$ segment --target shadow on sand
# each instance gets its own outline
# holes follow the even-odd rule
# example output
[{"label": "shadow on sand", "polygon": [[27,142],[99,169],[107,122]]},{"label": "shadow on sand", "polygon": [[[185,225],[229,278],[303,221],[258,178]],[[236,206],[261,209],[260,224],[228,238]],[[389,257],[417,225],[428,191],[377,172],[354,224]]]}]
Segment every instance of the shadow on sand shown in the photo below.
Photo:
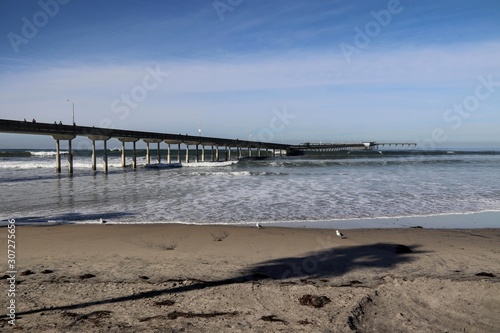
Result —
[{"label": "shadow on sand", "polygon": [[71,310],[84,308],[97,305],[108,304],[151,298],[167,294],[181,293],[208,288],[241,283],[254,282],[267,279],[279,280],[312,278],[323,279],[339,276],[358,269],[391,269],[400,264],[411,262],[421,253],[417,249],[419,245],[406,246],[384,243],[367,245],[331,248],[306,254],[302,256],[281,258],[259,263],[244,270],[233,278],[211,281],[197,281],[193,284],[158,290],[153,290],[119,297],[104,299],[88,302],[84,302],[62,306],[29,310],[18,314],[23,315],[50,311]]}]

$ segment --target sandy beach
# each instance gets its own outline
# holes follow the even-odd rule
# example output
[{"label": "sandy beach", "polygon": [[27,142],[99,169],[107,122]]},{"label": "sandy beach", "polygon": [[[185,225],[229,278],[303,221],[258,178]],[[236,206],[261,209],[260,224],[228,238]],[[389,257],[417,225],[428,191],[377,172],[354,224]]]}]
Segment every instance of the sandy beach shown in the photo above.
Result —
[{"label": "sandy beach", "polygon": [[[266,227],[204,226],[165,224],[143,225],[101,225],[20,226],[16,227],[16,326],[11,326],[5,313],[10,300],[4,287],[0,299],[2,306],[1,331],[32,332],[498,332],[500,326],[500,229],[455,230],[414,228],[402,229],[365,229],[343,230],[344,238],[337,237],[334,230]],[[2,228],[0,242],[2,248],[7,249],[7,228]],[[7,272],[7,257],[2,265]]]}]

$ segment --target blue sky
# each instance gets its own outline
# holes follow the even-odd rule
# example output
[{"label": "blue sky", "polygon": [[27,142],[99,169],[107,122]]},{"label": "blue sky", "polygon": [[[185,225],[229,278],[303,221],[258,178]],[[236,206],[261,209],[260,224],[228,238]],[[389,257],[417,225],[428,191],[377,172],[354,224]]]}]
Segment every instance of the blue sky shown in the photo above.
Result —
[{"label": "blue sky", "polygon": [[[318,1],[216,0],[122,1],[43,0],[37,1],[0,0],[0,118],[21,120],[35,118],[40,122],[72,122],[72,106],[68,99],[75,102],[75,122],[82,125],[164,132],[198,134],[201,123],[202,135],[290,143],[360,141],[364,140],[418,142],[424,147],[467,144],[500,146],[500,2],[492,0],[466,1]],[[51,138],[0,134],[0,148],[44,148],[54,146]]]}]

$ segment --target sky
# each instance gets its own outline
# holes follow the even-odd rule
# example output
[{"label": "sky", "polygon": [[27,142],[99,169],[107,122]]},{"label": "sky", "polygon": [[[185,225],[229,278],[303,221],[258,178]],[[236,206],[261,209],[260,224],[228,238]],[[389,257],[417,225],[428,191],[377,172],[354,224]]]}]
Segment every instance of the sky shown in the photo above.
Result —
[{"label": "sky", "polygon": [[[389,1],[203,0],[136,1],[54,0],[0,0],[0,119],[71,123],[74,115],[78,125],[220,137],[284,143],[319,142],[415,142],[425,148],[459,145],[500,146],[500,2],[496,0]],[[0,148],[54,148],[52,137],[0,134]],[[119,146],[112,139],[107,146]]]}]

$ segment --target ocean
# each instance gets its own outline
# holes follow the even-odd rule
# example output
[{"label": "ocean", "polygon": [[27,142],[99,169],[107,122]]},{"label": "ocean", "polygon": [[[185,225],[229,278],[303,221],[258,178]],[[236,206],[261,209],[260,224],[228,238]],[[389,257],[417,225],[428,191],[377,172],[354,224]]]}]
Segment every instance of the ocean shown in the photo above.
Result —
[{"label": "ocean", "polygon": [[[98,172],[91,172],[90,151],[74,151],[74,175],[68,175],[64,154],[62,174],[57,175],[55,169],[55,150],[0,150],[0,187],[2,195],[0,214],[1,223],[6,224],[8,219],[15,219],[17,224],[86,223],[99,223],[101,218],[110,223],[182,223],[205,224],[260,224],[309,226],[341,223],[345,227],[356,227],[359,220],[379,220],[378,226],[396,226],[411,217],[442,216],[500,212],[500,150],[392,150],[374,151],[362,150],[308,153],[303,156],[236,160],[224,162],[183,163],[181,168],[168,168],[161,164],[153,168],[146,167],[145,151],[138,151],[138,169],[121,168],[121,151],[109,150],[109,174],[102,172],[102,159],[98,157]],[[131,152],[127,150],[127,164],[131,164]],[[156,150],[152,150],[152,159],[156,159]],[[500,221],[494,221],[494,226],[500,226]],[[161,151],[164,162],[166,151]],[[175,150],[172,155],[175,161],[177,155]],[[206,159],[211,159],[209,150]],[[189,154],[194,159],[195,152]]]}]

